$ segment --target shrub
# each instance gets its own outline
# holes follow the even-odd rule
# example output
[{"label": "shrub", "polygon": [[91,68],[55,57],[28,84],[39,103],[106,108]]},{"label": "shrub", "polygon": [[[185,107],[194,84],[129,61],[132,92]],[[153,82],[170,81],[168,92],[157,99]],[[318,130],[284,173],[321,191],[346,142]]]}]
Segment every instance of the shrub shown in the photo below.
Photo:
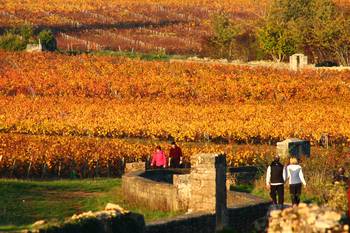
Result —
[{"label": "shrub", "polygon": [[337,183],[333,184],[328,184],[324,187],[327,191],[328,190],[326,197],[327,206],[328,206],[333,209],[345,213],[347,209],[347,196],[345,184],[340,183]]},{"label": "shrub", "polygon": [[0,49],[6,50],[9,51],[17,51],[24,50],[26,47],[26,43],[24,39],[20,35],[14,34],[10,32],[6,32],[3,36],[0,37]]},{"label": "shrub", "polygon": [[332,67],[339,66],[336,62],[332,61],[323,61],[321,62],[316,64],[315,66],[318,67]]},{"label": "shrub", "polygon": [[42,44],[43,48],[49,51],[55,51],[57,48],[57,42],[53,34],[50,30],[43,30],[38,34],[38,38],[39,38]]}]

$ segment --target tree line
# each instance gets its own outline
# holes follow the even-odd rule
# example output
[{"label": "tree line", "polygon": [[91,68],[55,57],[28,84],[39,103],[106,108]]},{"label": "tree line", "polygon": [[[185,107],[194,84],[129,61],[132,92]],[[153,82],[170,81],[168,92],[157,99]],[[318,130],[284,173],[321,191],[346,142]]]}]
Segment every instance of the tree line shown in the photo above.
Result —
[{"label": "tree line", "polygon": [[23,25],[21,26],[6,30],[4,34],[0,36],[0,49],[10,51],[20,51],[25,50],[28,44],[38,44],[40,42],[44,49],[48,51],[55,51],[57,48],[57,43],[54,35],[51,30],[45,29],[40,31],[36,31],[32,26],[28,25]]},{"label": "tree line", "polygon": [[328,62],[344,65],[350,65],[350,20],[349,13],[342,8],[335,5],[332,0],[274,0],[270,6],[268,12],[263,17],[252,23],[246,22],[244,23],[231,20],[229,14],[224,11],[217,12],[212,16],[211,25],[213,34],[206,41],[206,51],[207,55],[219,58],[250,60],[269,58],[278,62],[287,60],[288,56],[299,52],[308,55],[311,61],[317,64]]}]

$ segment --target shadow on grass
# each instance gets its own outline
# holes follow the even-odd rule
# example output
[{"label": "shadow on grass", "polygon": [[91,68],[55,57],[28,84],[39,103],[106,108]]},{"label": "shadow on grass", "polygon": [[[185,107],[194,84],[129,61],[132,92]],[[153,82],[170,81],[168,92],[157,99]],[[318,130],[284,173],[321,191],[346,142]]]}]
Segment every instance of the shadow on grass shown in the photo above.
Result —
[{"label": "shadow on grass", "polygon": [[110,202],[121,205],[122,207],[144,215],[146,220],[152,220],[174,216],[179,213],[175,213],[158,211],[151,211],[134,203],[128,203],[124,201],[121,192],[121,179],[95,179],[73,180],[41,181],[28,181],[18,180],[0,179],[0,232],[11,231],[19,231],[38,220],[57,221],[61,221],[74,214],[89,211],[95,211],[104,209],[105,205]]},{"label": "shadow on grass", "polygon": [[240,185],[235,185],[230,187],[230,190],[238,192],[248,193],[252,193],[253,189],[254,191],[254,186],[251,184],[238,184]]}]

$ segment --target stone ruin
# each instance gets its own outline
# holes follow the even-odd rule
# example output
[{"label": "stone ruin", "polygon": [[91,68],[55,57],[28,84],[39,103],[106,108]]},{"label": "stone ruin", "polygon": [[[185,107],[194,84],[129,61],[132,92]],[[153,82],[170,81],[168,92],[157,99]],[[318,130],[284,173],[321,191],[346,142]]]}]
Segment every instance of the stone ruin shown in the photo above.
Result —
[{"label": "stone ruin", "polygon": [[26,52],[40,52],[44,51],[44,49],[42,45],[40,39],[38,44],[27,44],[26,48]]},{"label": "stone ruin", "polygon": [[226,181],[227,171],[232,173],[232,168],[226,169],[226,156],[218,154],[196,154],[191,157],[191,169],[165,169],[145,170],[145,162],[126,164],[127,173],[122,177],[122,187],[123,193],[127,200],[141,203],[150,208],[156,210],[188,212],[186,214],[172,220],[148,224],[146,233],[172,232],[188,232],[209,233],[219,231],[226,227],[233,229],[237,232],[249,232],[253,229],[263,232],[275,233],[280,232],[332,232],[343,233],[349,231],[349,226],[339,224],[340,214],[326,209],[304,204],[300,204],[298,208],[289,208],[282,210],[268,211],[271,203],[258,198],[242,205],[232,205],[232,201],[237,202],[240,197],[232,196],[232,192],[228,190]]},{"label": "stone ruin", "polygon": [[[341,214],[332,210],[325,208],[321,208],[316,205],[309,205],[302,203],[296,208],[289,208],[282,210],[274,210],[270,212],[270,216],[268,222],[267,233],[278,233],[283,232],[300,233],[298,232],[307,233],[324,233],[328,232],[335,233],[349,233],[349,225],[340,223],[341,218]],[[265,231],[265,227],[263,227],[259,230]]]},{"label": "stone ruin", "polygon": [[222,229],[227,223],[227,201],[226,178],[226,156],[218,154],[196,154],[191,157],[191,170],[185,170],[185,174],[180,172],[182,170],[171,170],[170,174],[165,170],[155,170],[156,178],[171,181],[173,184],[157,182],[140,178],[146,176],[143,171],[139,171],[140,167],[144,167],[141,162],[139,166],[130,165],[125,168],[130,171],[132,167],[136,167],[138,171],[125,174],[122,179],[122,184],[123,194],[130,200],[145,203],[151,208],[160,210],[171,211],[203,212],[216,213],[216,225],[217,229]]},{"label": "stone ruin", "polygon": [[303,156],[309,157],[310,155],[310,142],[308,141],[295,138],[290,138],[278,143],[277,142],[276,152],[282,159],[286,159],[290,157],[291,156],[293,156],[299,159]]},{"label": "stone ruin", "polygon": [[289,61],[290,65],[290,69],[296,71],[297,71],[305,67],[308,63],[308,57],[303,54],[294,54],[291,56],[290,57]]}]

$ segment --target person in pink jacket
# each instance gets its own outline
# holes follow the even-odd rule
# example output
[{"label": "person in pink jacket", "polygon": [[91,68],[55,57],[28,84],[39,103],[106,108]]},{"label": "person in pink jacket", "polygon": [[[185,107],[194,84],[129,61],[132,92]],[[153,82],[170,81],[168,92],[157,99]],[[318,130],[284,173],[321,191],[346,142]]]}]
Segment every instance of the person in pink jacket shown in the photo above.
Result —
[{"label": "person in pink jacket", "polygon": [[165,168],[167,163],[165,154],[163,150],[162,150],[160,146],[158,146],[157,145],[156,150],[152,155],[152,159],[151,166],[157,168]]}]

